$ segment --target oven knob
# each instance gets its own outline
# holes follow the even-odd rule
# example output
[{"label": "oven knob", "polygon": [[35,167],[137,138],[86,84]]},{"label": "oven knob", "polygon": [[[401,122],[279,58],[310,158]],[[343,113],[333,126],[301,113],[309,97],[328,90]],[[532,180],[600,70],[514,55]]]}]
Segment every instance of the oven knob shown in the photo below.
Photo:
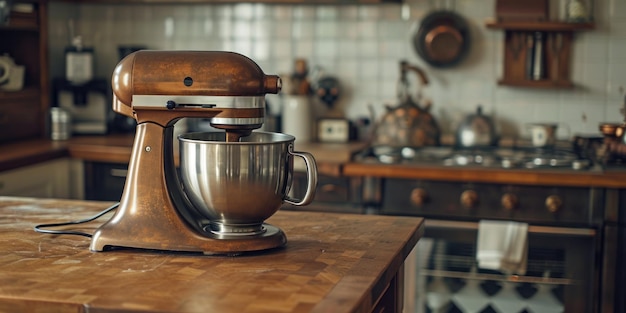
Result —
[{"label": "oven knob", "polygon": [[426,190],[422,188],[414,188],[411,192],[410,197],[410,201],[413,205],[417,206],[421,206],[428,202],[429,198],[428,194]]},{"label": "oven knob", "polygon": [[502,206],[506,211],[510,211],[518,208],[519,204],[519,202],[518,198],[515,194],[509,193],[505,193],[501,198],[501,202]]},{"label": "oven knob", "polygon": [[479,198],[477,192],[473,190],[466,190],[461,194],[460,201],[463,207],[467,209],[471,209],[475,208],[478,204],[479,202]]},{"label": "oven knob", "polygon": [[555,213],[561,209],[562,205],[562,201],[560,197],[556,195],[551,195],[547,197],[545,201],[545,205],[548,211],[552,213]]}]

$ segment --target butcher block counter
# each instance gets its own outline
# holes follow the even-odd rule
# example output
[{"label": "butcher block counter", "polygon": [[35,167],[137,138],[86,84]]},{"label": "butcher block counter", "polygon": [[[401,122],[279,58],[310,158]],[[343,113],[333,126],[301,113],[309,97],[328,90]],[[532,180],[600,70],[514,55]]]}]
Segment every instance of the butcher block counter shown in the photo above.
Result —
[{"label": "butcher block counter", "polygon": [[[288,240],[286,247],[263,252],[236,256],[209,256],[190,254],[177,254],[129,249],[100,252],[89,252],[90,238],[80,236],[41,234],[32,229],[39,223],[55,223],[91,217],[112,204],[106,202],[0,197],[0,312],[7,312],[237,312],[382,312],[397,312],[401,311],[403,280],[403,262],[423,233],[423,219],[417,218],[279,211],[266,222],[281,228],[286,233]],[[110,216],[105,214],[100,220],[72,228],[91,233]]]},{"label": "butcher block counter", "polygon": [[[103,136],[76,136],[64,141],[55,141],[44,139],[38,139],[7,143],[0,145],[0,171],[12,169],[60,157],[66,156],[87,161],[110,163],[128,163],[130,159],[134,138],[133,134],[115,134]],[[323,174],[340,175],[342,164],[350,160],[352,154],[362,149],[365,144],[358,142],[344,144],[340,143],[295,143],[295,149],[299,151],[312,152],[318,164],[318,171]]]},{"label": "butcher block counter", "polygon": [[[346,144],[296,143],[295,150],[310,152],[314,155],[318,164],[318,173],[326,175],[356,177],[369,176],[391,178],[424,179],[455,181],[489,182],[493,183],[526,184],[615,188],[626,188],[626,165],[623,169],[603,170],[583,170],[577,171],[509,169],[473,167],[450,167],[428,164],[419,165],[367,163],[351,162],[351,156],[365,147],[365,143],[358,142]],[[125,134],[102,136],[76,136],[66,141],[54,141],[42,139],[0,144],[0,171],[7,170],[55,158],[67,156],[86,161],[113,163],[129,163],[134,136]]]},{"label": "butcher block counter", "polygon": [[366,176],[388,178],[416,179],[459,182],[472,182],[552,186],[585,187],[618,188],[626,188],[626,167],[622,169],[602,170],[589,169],[576,171],[567,169],[514,169],[492,168],[476,166],[460,167],[426,164],[389,164],[348,162],[342,168],[342,175],[358,177]]}]

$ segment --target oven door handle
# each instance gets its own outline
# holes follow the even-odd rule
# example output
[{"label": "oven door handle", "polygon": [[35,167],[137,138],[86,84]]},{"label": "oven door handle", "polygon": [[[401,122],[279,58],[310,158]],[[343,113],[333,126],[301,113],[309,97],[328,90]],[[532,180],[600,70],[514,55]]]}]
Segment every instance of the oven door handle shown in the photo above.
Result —
[{"label": "oven door handle", "polygon": [[[593,237],[596,236],[596,230],[591,228],[578,228],[564,227],[546,226],[528,225],[528,233],[568,236]],[[425,219],[424,223],[426,228],[456,229],[473,230],[478,230],[478,222],[453,221]]]}]

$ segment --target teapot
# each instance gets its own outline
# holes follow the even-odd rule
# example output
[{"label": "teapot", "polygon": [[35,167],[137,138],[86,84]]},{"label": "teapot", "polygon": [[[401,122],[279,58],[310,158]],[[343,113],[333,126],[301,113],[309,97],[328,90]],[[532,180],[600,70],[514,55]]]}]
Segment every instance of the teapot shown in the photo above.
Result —
[{"label": "teapot", "polygon": [[482,113],[482,106],[479,105],[476,110],[476,114],[471,114],[465,117],[457,130],[456,135],[455,142],[457,146],[465,148],[495,146],[498,140],[494,124],[491,118]]},{"label": "teapot", "polygon": [[386,112],[376,124],[373,142],[374,146],[407,147],[418,147],[439,145],[440,141],[440,130],[434,117],[429,111],[430,107],[430,103],[420,106],[409,93],[409,86],[407,75],[409,71],[416,73],[422,85],[428,85],[428,80],[424,72],[419,68],[410,64],[406,61],[400,61],[400,78],[398,88],[398,95],[399,105],[394,107],[386,106]]}]

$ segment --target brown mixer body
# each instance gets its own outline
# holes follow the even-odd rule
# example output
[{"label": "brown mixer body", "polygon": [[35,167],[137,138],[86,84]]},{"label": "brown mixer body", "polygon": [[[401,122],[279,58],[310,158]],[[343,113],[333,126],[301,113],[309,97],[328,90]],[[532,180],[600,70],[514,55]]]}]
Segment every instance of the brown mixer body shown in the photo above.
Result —
[{"label": "brown mixer body", "polygon": [[207,222],[190,204],[183,191],[174,165],[173,140],[173,127],[176,121],[185,117],[200,117],[215,120],[214,126],[235,133],[248,132],[262,125],[264,114],[264,96],[268,93],[278,93],[281,88],[280,77],[273,75],[265,75],[258,65],[243,55],[227,52],[193,51],[138,51],[125,57],[115,69],[112,77],[113,111],[136,119],[138,123],[126,182],[120,204],[114,216],[94,233],[90,247],[91,251],[101,251],[114,247],[125,247],[146,249],[200,252],[207,254],[229,254],[268,249],[284,245],[287,239],[280,229],[267,224],[267,231],[259,236],[225,238],[208,233],[202,226]]}]

